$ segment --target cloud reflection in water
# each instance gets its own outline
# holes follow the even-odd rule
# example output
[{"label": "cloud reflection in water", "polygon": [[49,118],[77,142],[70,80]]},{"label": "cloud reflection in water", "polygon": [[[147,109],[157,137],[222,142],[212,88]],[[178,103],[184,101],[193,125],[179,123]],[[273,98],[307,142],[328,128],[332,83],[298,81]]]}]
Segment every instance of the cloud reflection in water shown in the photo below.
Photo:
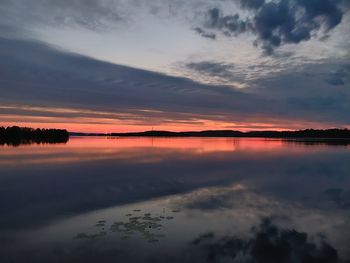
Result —
[{"label": "cloud reflection in water", "polygon": [[[236,236],[245,244],[255,236],[250,229],[260,224],[263,218],[270,218],[272,227],[278,227],[277,239],[289,244],[290,240],[284,238],[284,230],[295,229],[292,240],[307,235],[302,244],[308,247],[316,243],[311,239],[320,235],[326,237],[325,242],[336,250],[339,258],[348,260],[350,251],[346,246],[350,240],[349,212],[350,156],[348,146],[309,145],[272,140],[212,138],[208,139],[192,138],[156,138],[111,139],[103,138],[73,138],[65,145],[26,145],[15,148],[3,146],[0,153],[0,241],[3,245],[0,254],[13,258],[14,250],[23,250],[22,256],[27,259],[39,259],[43,262],[56,258],[64,262],[77,262],[82,259],[86,262],[118,260],[122,259],[128,262],[202,262],[207,259],[207,251],[203,251],[201,246],[188,245],[197,237],[204,233],[214,232],[216,238]],[[135,238],[121,243],[108,234],[93,242],[71,239],[78,233],[83,233],[99,220],[118,221],[113,215],[125,214],[128,208],[147,212],[165,209],[182,210],[163,228],[165,236],[154,248]],[[323,249],[318,242],[310,252],[322,254]],[[264,230],[258,227],[255,234]],[[26,242],[32,244],[29,249]],[[215,261],[220,262],[218,255]]]}]

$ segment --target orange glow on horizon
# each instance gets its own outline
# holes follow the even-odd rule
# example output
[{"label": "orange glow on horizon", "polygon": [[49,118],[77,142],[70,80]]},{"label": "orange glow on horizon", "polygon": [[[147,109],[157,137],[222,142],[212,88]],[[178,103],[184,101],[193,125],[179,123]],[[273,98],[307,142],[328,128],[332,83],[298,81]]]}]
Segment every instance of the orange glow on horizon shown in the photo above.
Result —
[{"label": "orange glow on horizon", "polygon": [[[150,130],[183,131],[218,130],[236,130],[240,131],[269,130],[281,131],[282,130],[296,130],[309,128],[320,129],[325,129],[338,126],[337,125],[299,120],[288,120],[262,116],[256,117],[244,118],[240,116],[230,115],[194,115],[183,113],[171,113],[144,109],[132,110],[131,113],[125,112],[111,112],[72,108],[37,107],[22,105],[2,105],[0,108],[0,126],[17,126],[37,128],[50,128],[65,129],[71,132],[98,133],[139,132]],[[16,114],[10,113],[17,110]]]},{"label": "orange glow on horizon", "polygon": [[333,128],[333,126],[326,124],[298,122],[282,123],[280,125],[272,123],[254,123],[250,122],[244,123],[239,123],[221,122],[204,120],[200,123],[196,124],[189,124],[177,123],[171,124],[145,125],[147,124],[138,125],[126,124],[122,122],[118,122],[114,124],[102,123],[90,124],[92,123],[84,123],[66,122],[56,122],[54,117],[50,122],[34,121],[36,122],[24,121],[1,121],[1,114],[0,116],[0,126],[16,126],[38,128],[44,128],[48,129],[52,128],[61,129],[65,129],[71,132],[96,133],[140,132],[152,130],[169,131],[179,132],[184,131],[220,130],[235,130],[244,132],[257,130],[261,131],[266,130],[280,131],[285,130],[295,130],[311,128],[316,129],[324,129]]},{"label": "orange glow on horizon", "polygon": [[313,124],[301,122],[299,123],[289,123],[289,126],[281,123],[281,125],[269,123],[240,123],[238,124],[222,122],[207,121],[200,124],[181,124],[177,123],[173,124],[147,125],[132,125],[120,123],[121,124],[89,124],[81,123],[59,122],[34,122],[18,121],[14,122],[10,121],[0,122],[0,126],[16,126],[38,128],[50,128],[65,129],[70,132],[99,133],[139,132],[152,130],[173,131],[175,132],[188,131],[217,130],[235,130],[244,132],[248,131],[265,130],[281,131],[284,130],[295,130],[311,128],[318,129],[326,129],[334,126],[322,124]]}]

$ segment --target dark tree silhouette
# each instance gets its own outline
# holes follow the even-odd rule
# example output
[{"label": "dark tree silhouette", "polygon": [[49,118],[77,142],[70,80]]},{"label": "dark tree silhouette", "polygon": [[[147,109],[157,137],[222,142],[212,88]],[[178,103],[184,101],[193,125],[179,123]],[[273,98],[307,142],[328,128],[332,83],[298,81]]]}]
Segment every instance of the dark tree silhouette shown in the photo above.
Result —
[{"label": "dark tree silhouette", "polygon": [[291,131],[259,131],[243,132],[231,130],[217,130],[195,131],[180,132],[162,131],[152,131],[121,133],[112,133],[106,135],[115,136],[139,136],[162,137],[248,137],[271,138],[302,138],[325,139],[346,139],[350,140],[350,130],[346,129],[329,129],[325,130],[305,129],[307,130]]},{"label": "dark tree silhouette", "polygon": [[25,144],[38,143],[36,144],[45,143],[66,143],[69,138],[69,134],[67,130],[59,129],[36,129],[25,127],[11,126],[13,127],[0,127],[0,145],[9,145],[16,146],[21,144]]}]

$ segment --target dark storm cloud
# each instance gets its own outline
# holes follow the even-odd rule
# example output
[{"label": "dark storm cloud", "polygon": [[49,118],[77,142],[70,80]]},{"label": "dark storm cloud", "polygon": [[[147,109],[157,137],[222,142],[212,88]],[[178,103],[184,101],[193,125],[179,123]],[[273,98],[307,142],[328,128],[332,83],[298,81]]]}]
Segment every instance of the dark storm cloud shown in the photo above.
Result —
[{"label": "dark storm cloud", "polygon": [[265,2],[265,0],[241,0],[240,2],[242,7],[244,8],[251,9],[257,9],[261,7]]},{"label": "dark storm cloud", "polygon": [[221,11],[217,8],[213,8],[208,11],[206,25],[207,28],[220,30],[221,31],[225,34],[227,35],[244,33],[250,25],[247,21],[243,21],[240,17],[239,14],[224,16]]},{"label": "dark storm cloud", "polygon": [[290,0],[282,0],[276,3],[272,2],[267,3],[261,7],[254,17],[254,28],[265,50],[270,53],[272,52],[274,48],[286,43],[299,43],[310,39],[314,30],[315,31],[323,27],[327,33],[341,22],[343,13],[339,6],[342,0],[323,0],[319,1],[311,0],[298,0],[294,1]]},{"label": "dark storm cloud", "polygon": [[234,68],[234,65],[221,62],[211,61],[202,61],[200,62],[194,62],[188,63],[185,65],[188,69],[199,72],[200,73],[215,77],[217,77],[232,78],[232,74],[233,74],[231,70]]},{"label": "dark storm cloud", "polygon": [[255,44],[261,46],[267,54],[271,54],[275,48],[288,43],[298,43],[311,39],[315,33],[320,32],[327,34],[331,30],[341,23],[343,16],[347,9],[348,3],[344,0],[283,0],[267,2],[266,1],[242,1],[242,7],[250,10],[252,14],[243,20],[238,13],[231,15],[225,15],[219,8],[213,8],[208,11],[206,22],[204,27],[218,30],[227,35],[238,35],[246,32],[253,33],[257,38]]}]

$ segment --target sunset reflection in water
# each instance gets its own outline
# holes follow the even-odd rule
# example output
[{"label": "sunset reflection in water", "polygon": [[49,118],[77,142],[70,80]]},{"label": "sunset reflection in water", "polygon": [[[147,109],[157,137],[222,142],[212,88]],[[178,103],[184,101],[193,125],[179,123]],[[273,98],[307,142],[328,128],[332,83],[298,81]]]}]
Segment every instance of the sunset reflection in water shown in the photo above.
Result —
[{"label": "sunset reflection in water", "polygon": [[[291,254],[301,262],[350,262],[350,252],[347,245],[350,239],[349,209],[350,205],[350,150],[348,145],[333,145],[321,142],[308,142],[250,138],[145,138],[71,137],[67,144],[38,144],[0,147],[0,241],[5,240],[0,250],[0,257],[10,262],[96,262],[103,257],[105,261],[140,262],[172,260],[176,262],[220,262],[241,259],[245,262],[272,262],[279,255],[278,262],[291,262],[282,256]],[[289,243],[288,252],[281,254],[277,253],[282,245]],[[256,253],[266,246],[272,246],[269,253]],[[305,256],[314,261],[302,261]]]},{"label": "sunset reflection in water", "polygon": [[[256,153],[261,152],[271,154],[282,154],[294,152],[323,151],[321,150],[329,149],[321,146],[313,147],[308,147],[304,144],[297,145],[292,142],[287,142],[280,139],[239,138],[164,138],[140,137],[71,137],[67,143],[63,144],[30,144],[19,147],[5,146],[1,148],[0,155],[0,165],[21,165],[32,164],[53,163],[78,162],[109,159],[127,159],[134,158],[135,162],[151,161],[149,154],[163,156],[170,154],[179,153],[183,152],[189,155],[207,154],[224,152],[239,153],[237,152],[250,153]],[[19,163],[18,158],[21,159]]]}]

